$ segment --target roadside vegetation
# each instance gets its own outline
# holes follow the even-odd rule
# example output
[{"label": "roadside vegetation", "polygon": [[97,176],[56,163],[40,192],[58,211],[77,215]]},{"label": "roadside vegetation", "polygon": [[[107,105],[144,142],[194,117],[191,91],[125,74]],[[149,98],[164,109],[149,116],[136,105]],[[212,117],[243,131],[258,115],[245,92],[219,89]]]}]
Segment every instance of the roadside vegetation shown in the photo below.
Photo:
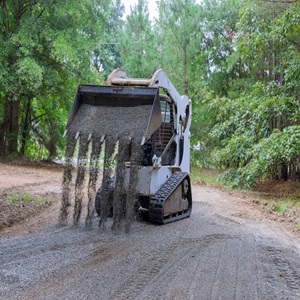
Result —
[{"label": "roadside vegetation", "polygon": [[40,211],[44,208],[49,206],[52,202],[51,197],[46,197],[48,198],[32,195],[28,192],[10,191],[5,190],[1,191],[0,189],[0,230],[3,228],[8,227],[25,219],[34,215]]},{"label": "roadside vegetation", "polygon": [[253,204],[266,214],[266,218],[272,219],[284,224],[291,228],[292,231],[300,233],[300,184],[296,181],[273,180],[271,179],[258,182],[249,189],[233,188],[225,185],[221,179],[223,174],[220,170],[212,169],[208,169],[193,167],[191,171],[191,175],[192,183],[194,186],[198,185],[212,187],[224,190],[224,189],[240,195],[243,200],[245,197]]},{"label": "roadside vegetation", "polygon": [[[192,148],[193,179],[200,178],[205,182],[237,189],[257,190],[264,183],[270,186],[274,183],[292,185],[297,189],[299,184],[300,126],[299,94],[300,74],[300,1],[236,0],[157,0],[158,17],[150,20],[147,0],[139,0],[128,16],[124,16],[124,6],[120,0],[48,1],[40,0],[12,1],[2,1],[0,5],[1,40],[0,65],[0,156],[14,158],[20,157],[38,160],[50,160],[63,157],[65,141],[62,137],[78,84],[103,84],[108,75],[114,68],[121,67],[132,77],[151,77],[155,70],[163,68],[182,95],[187,93],[193,102]],[[298,209],[299,201],[297,194],[291,196],[283,188],[277,191],[275,211],[283,214],[292,207]]]},{"label": "roadside vegetation", "polygon": [[222,187],[224,185],[220,182],[220,178],[221,172],[218,170],[214,169],[208,169],[196,167],[192,167],[191,172],[191,179],[194,183],[202,185],[201,184],[207,185],[218,186]]}]

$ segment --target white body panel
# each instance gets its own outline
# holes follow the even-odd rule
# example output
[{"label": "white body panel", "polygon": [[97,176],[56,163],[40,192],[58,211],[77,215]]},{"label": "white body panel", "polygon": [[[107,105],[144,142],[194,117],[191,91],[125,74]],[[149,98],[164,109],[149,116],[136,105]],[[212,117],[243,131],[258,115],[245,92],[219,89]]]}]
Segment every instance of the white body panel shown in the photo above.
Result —
[{"label": "white body panel", "polygon": [[[159,168],[147,167],[139,167],[138,172],[138,179],[136,188],[138,193],[141,195],[146,196],[154,195],[156,191],[160,188],[162,184],[166,182],[168,178],[172,175],[172,169],[167,166],[163,166]],[[125,189],[127,190],[129,186],[130,170],[130,169],[129,165],[126,169],[125,178],[124,185],[125,183]]]}]

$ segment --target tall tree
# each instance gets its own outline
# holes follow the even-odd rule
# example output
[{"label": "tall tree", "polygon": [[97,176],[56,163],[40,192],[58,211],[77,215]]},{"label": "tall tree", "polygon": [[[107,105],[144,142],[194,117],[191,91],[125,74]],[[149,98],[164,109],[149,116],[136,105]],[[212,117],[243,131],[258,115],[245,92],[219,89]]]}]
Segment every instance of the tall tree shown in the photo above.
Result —
[{"label": "tall tree", "polygon": [[300,149],[298,141],[300,116],[298,107],[299,99],[299,18],[299,3],[282,2],[278,5],[268,1],[249,1],[241,11],[240,19],[238,27],[237,52],[248,76],[256,83],[234,99],[214,99],[209,102],[209,107],[215,111],[215,119],[216,123],[211,132],[212,137],[216,139],[219,145],[216,157],[221,166],[225,168],[224,178],[226,182],[233,186],[241,185],[249,187],[256,181],[262,178],[267,178],[271,176],[275,179],[282,179],[295,178],[298,171],[298,166]]},{"label": "tall tree", "polygon": [[[80,2],[76,1],[38,0],[19,0],[13,1],[8,0],[0,2],[0,18],[1,28],[0,39],[1,43],[0,66],[0,154],[13,153],[18,153],[20,149],[24,154],[29,134],[34,129],[42,134],[43,127],[38,127],[38,121],[45,117],[49,121],[44,123],[44,127],[51,127],[55,121],[57,125],[64,121],[56,117],[53,111],[57,107],[61,108],[61,103],[68,103],[71,94],[75,93],[75,86],[79,80],[94,81],[90,68],[91,60],[94,51],[98,46],[96,42],[103,29],[101,24],[105,18],[105,9],[108,1],[97,1],[87,0]],[[34,104],[36,100],[42,105],[44,98],[51,102],[50,106],[45,105],[40,115]],[[56,140],[60,133],[56,132]]]},{"label": "tall tree", "polygon": [[93,60],[93,64],[98,72],[103,72],[105,77],[107,77],[113,69],[122,67],[121,54],[118,47],[119,41],[119,32],[123,29],[125,22],[122,17],[123,17],[125,9],[124,5],[121,2],[121,0],[112,0],[110,3],[109,9],[107,12],[107,20],[105,25],[105,29],[104,33],[99,40],[100,45],[94,55]]},{"label": "tall tree", "polygon": [[238,33],[236,29],[236,25],[238,21],[239,11],[244,0],[205,0],[201,2],[201,8],[198,14],[199,27],[202,33],[202,38],[193,61],[193,72],[195,77],[194,82],[195,87],[204,88],[214,92],[214,94],[221,96],[226,96],[234,90],[234,83],[239,77],[243,78],[243,70],[240,66],[236,51],[235,43]]},{"label": "tall tree", "polygon": [[199,20],[198,16],[200,7],[195,0],[161,0],[158,5],[159,11],[159,18],[156,25],[156,33],[158,36],[158,51],[161,65],[167,72],[171,78],[176,84],[182,93],[188,94],[190,89],[191,71],[192,59],[197,52],[200,44],[201,32],[199,25]]},{"label": "tall tree", "polygon": [[139,0],[137,4],[131,7],[131,13],[127,16],[124,30],[120,34],[120,48],[122,65],[131,77],[142,77],[146,78],[152,75],[157,68],[157,62],[155,48],[154,46],[155,38],[149,17],[148,4],[147,0]]},{"label": "tall tree", "polygon": [[226,96],[235,98],[239,96],[240,91],[245,89],[248,84],[245,79],[246,75],[237,54],[235,42],[238,35],[236,28],[239,11],[243,0],[203,0],[199,5],[197,16],[198,26],[201,36],[199,33],[200,40],[197,45],[195,53],[190,64],[190,90],[194,105],[193,110],[192,141],[196,144],[200,144],[200,150],[193,152],[193,159],[195,163],[207,166],[212,163],[212,157],[213,149],[219,145],[218,140],[212,139],[210,133],[214,125],[219,122],[216,117],[218,113],[209,103],[214,99],[219,99]]}]

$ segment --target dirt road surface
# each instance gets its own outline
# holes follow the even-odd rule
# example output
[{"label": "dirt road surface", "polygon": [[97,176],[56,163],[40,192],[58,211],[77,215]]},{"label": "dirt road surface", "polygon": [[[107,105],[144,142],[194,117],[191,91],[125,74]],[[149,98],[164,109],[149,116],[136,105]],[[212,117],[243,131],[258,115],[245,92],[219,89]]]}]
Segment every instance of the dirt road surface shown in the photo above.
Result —
[{"label": "dirt road surface", "polygon": [[72,228],[71,224],[64,227],[57,226],[59,212],[62,170],[52,171],[48,169],[0,165],[0,189],[22,189],[32,193],[52,193],[55,203],[22,223],[6,228],[0,232],[0,299],[52,299],[127,299],[158,299],[205,299],[252,299],[300,299],[300,239],[276,221],[266,219],[264,215],[250,200],[246,194],[233,192],[207,186],[193,185],[193,211],[190,218],[163,226],[158,226],[143,222],[134,222],[129,234],[121,233],[115,234],[110,229],[110,224],[103,230],[98,229],[96,216],[92,229],[88,230],[84,228],[84,215],[78,228]]}]

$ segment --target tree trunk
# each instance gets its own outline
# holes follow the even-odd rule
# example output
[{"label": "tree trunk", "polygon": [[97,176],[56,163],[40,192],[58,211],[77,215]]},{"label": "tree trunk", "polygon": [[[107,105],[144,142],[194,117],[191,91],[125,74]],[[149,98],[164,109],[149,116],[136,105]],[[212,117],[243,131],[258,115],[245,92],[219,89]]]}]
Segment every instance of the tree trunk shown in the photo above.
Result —
[{"label": "tree trunk", "polygon": [[282,179],[286,181],[288,180],[288,167],[286,163],[282,163],[279,167],[279,179]]},{"label": "tree trunk", "polygon": [[4,112],[2,121],[0,125],[0,156],[5,156],[6,154],[6,149],[7,151],[5,136],[7,125],[7,116],[6,112],[7,100],[8,102],[7,97],[3,97],[1,103],[2,101],[1,105],[3,105],[3,110]]},{"label": "tree trunk", "polygon": [[31,106],[31,102],[29,99],[26,104],[25,113],[25,118],[23,124],[23,128],[21,134],[21,146],[20,153],[23,157],[25,155],[26,143],[27,139],[29,135],[29,119]]},{"label": "tree trunk", "polygon": [[19,112],[20,102],[21,101],[18,100],[14,101],[7,101],[6,104],[5,114],[5,118],[7,121],[7,128],[5,136],[6,136],[7,144],[7,150],[8,154],[17,153],[18,151],[18,143],[19,123],[18,125],[19,117]]},{"label": "tree trunk", "polygon": [[6,153],[5,141],[4,137],[5,129],[5,122],[3,121],[0,126],[0,156],[4,156]]}]

